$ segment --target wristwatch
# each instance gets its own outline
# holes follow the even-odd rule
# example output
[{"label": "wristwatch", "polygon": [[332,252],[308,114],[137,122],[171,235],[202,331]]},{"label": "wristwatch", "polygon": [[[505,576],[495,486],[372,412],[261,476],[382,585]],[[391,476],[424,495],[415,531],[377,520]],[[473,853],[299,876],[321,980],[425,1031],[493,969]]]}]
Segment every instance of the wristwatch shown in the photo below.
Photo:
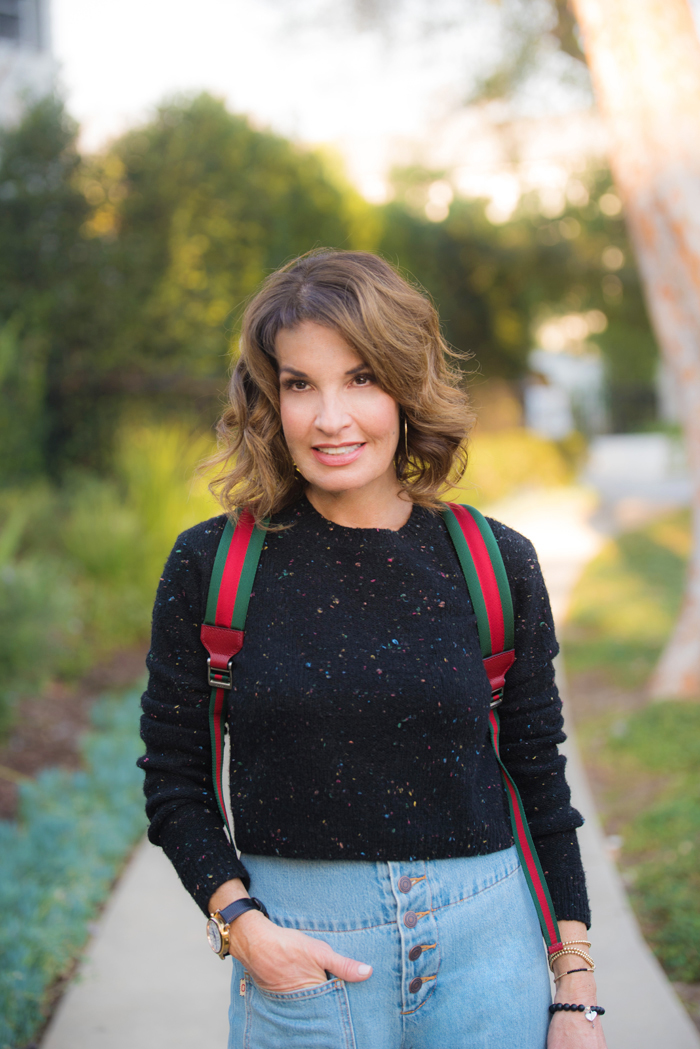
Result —
[{"label": "wristwatch", "polygon": [[262,912],[265,917],[270,917],[264,905],[259,899],[252,897],[242,897],[221,910],[211,914],[206,927],[207,936],[210,948],[224,961],[229,951],[229,932],[230,926],[241,914],[254,909]]}]

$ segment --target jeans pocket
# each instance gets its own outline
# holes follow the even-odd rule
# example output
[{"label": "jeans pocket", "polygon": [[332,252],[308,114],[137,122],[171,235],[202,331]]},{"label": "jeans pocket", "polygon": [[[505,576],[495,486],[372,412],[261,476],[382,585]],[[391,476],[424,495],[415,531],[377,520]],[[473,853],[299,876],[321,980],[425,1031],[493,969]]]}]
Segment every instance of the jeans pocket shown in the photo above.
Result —
[{"label": "jeans pocket", "polygon": [[247,973],[245,979],[246,1019],[245,1026],[244,1049],[356,1049],[346,989],[343,980],[332,979],[322,984],[295,991],[281,993],[260,990]]}]

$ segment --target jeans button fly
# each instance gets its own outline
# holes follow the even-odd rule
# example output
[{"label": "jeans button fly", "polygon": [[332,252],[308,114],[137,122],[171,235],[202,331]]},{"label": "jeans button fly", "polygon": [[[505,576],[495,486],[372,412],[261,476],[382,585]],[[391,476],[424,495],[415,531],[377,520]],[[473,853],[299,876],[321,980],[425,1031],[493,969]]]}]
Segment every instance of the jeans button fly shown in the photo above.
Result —
[{"label": "jeans button fly", "polygon": [[419,978],[415,978],[410,981],[409,987],[409,991],[412,993],[417,993],[421,989],[422,985],[422,980]]},{"label": "jeans button fly", "polygon": [[416,913],[411,910],[405,914],[403,921],[405,926],[412,929],[416,926],[418,919]]},{"label": "jeans button fly", "polygon": [[412,887],[412,882],[409,877],[404,875],[399,878],[398,882],[398,886],[399,890],[403,893],[409,893]]}]

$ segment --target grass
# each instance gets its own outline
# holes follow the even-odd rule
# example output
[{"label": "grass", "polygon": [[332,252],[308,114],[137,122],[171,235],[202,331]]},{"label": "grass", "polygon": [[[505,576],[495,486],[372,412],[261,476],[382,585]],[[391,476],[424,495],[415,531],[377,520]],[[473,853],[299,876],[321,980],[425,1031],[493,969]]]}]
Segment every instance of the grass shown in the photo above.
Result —
[{"label": "grass", "polygon": [[607,545],[601,553],[588,567],[574,593],[566,636],[567,665],[571,673],[597,667],[620,686],[639,686],[648,678],[670,633],[680,608],[685,578],[685,567],[692,543],[689,516],[681,512],[653,523],[642,530],[627,533]]},{"label": "grass", "polygon": [[680,607],[686,563],[691,543],[689,514],[682,513],[669,516],[611,542],[588,567],[576,589],[564,641],[566,661],[575,691],[577,674],[595,672],[599,679],[616,688],[623,699],[636,691],[636,699],[601,714],[579,714],[579,735],[584,757],[599,787],[600,812],[608,830],[619,834],[622,840],[621,865],[632,903],[648,941],[672,980],[700,983],[700,701],[639,704],[639,692],[663,648]]},{"label": "grass", "polygon": [[21,807],[18,821],[0,821],[0,1049],[18,1049],[37,1034],[44,1022],[52,985],[69,970],[86,942],[90,926],[122,866],[126,855],[145,830],[141,774],[134,764],[143,748],[138,735],[139,689],[124,694],[100,699],[92,710],[92,729],[82,738],[83,771],[44,770],[35,781],[21,785]]}]

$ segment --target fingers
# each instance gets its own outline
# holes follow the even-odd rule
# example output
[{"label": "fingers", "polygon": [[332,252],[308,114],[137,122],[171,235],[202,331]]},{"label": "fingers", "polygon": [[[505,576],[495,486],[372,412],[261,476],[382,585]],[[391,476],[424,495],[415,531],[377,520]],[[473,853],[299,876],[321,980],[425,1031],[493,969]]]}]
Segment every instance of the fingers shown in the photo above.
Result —
[{"label": "fingers", "polygon": [[338,954],[331,949],[327,944],[317,941],[322,949],[317,959],[324,969],[340,979],[349,982],[360,982],[369,978],[372,973],[372,967],[368,965]]}]

